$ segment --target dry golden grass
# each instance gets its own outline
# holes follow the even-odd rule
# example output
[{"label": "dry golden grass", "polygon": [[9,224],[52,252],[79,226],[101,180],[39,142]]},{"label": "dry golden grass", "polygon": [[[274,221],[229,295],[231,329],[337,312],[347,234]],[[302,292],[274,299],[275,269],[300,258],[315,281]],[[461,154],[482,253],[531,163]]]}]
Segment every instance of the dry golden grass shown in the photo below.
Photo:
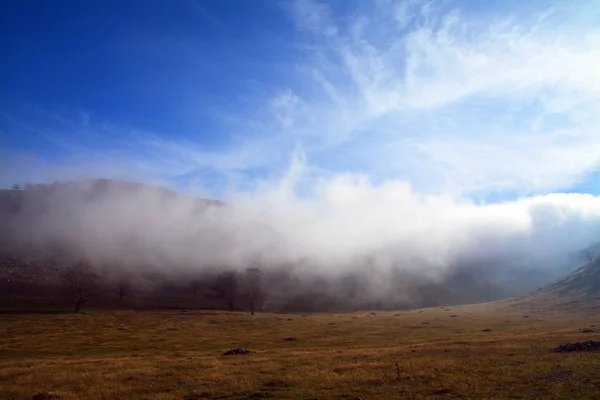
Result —
[{"label": "dry golden grass", "polygon": [[[241,313],[163,311],[159,312],[118,311],[77,314],[58,314],[0,315],[0,399],[27,399],[38,393],[51,393],[61,399],[229,399],[255,398],[292,399],[430,399],[498,399],[503,398],[596,399],[600,390],[600,353],[551,353],[550,349],[564,342],[598,338],[596,333],[581,333],[582,328],[600,329],[600,317],[593,315],[529,314],[526,319],[518,306],[488,304],[397,312],[305,315],[284,315],[262,314],[254,317]],[[222,352],[236,347],[248,348],[252,353],[245,355],[222,356]],[[282,339],[296,336],[299,341],[289,342]]]}]

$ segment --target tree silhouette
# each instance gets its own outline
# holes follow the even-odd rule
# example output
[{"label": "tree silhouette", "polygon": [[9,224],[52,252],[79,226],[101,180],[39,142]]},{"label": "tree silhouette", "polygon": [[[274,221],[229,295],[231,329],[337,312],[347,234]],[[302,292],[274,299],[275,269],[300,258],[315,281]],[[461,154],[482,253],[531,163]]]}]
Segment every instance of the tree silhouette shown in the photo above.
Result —
[{"label": "tree silhouette", "polygon": [[73,301],[75,307],[74,311],[79,312],[82,305],[91,303],[97,300],[100,290],[99,277],[92,269],[90,265],[80,261],[64,269],[62,276],[63,290],[65,296]]},{"label": "tree silhouette", "polygon": [[226,271],[219,274],[216,278],[211,288],[216,291],[219,297],[226,300],[228,307],[229,311],[233,311],[235,307],[235,300],[237,296],[239,284],[238,279],[238,274],[232,271]]},{"label": "tree silhouette", "polygon": [[129,281],[125,280],[120,280],[116,285],[116,293],[118,298],[120,302],[123,302],[125,298],[129,296],[133,290],[132,284]]},{"label": "tree silhouette", "polygon": [[262,272],[260,268],[253,267],[246,269],[245,283],[246,285],[246,292],[251,314],[254,315],[256,306],[263,296],[262,285]]}]

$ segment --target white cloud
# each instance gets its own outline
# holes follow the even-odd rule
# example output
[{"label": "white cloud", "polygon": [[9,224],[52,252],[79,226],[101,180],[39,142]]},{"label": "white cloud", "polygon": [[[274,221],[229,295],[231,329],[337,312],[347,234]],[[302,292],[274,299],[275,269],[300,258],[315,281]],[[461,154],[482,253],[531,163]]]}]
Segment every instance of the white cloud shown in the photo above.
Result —
[{"label": "white cloud", "polygon": [[278,186],[264,185],[252,194],[238,195],[233,206],[204,210],[191,198],[171,196],[144,186],[134,189],[114,183],[101,187],[104,195],[90,198],[89,191],[97,192],[99,188],[82,185],[48,193],[43,202],[52,212],[39,214],[25,208],[18,219],[13,220],[11,235],[24,243],[69,243],[70,248],[80,250],[91,260],[110,265],[118,262],[172,271],[209,268],[216,265],[231,268],[243,268],[257,258],[266,269],[285,265],[297,265],[301,274],[317,273],[326,276],[370,268],[373,276],[383,279],[392,271],[403,271],[438,280],[452,267],[473,266],[506,270],[511,264],[529,262],[532,269],[555,273],[567,266],[569,253],[580,250],[600,234],[600,198],[582,194],[555,194],[490,205],[479,205],[445,195],[426,195],[416,192],[407,182],[395,181],[373,186],[367,178],[347,175],[321,181],[314,196],[301,200],[289,190],[303,167],[302,156],[298,154],[289,176]]},{"label": "white cloud", "polygon": [[[550,191],[576,184],[599,164],[600,85],[596,69],[600,62],[600,28],[582,24],[573,8],[540,9],[528,15],[471,15],[461,10],[442,11],[435,2],[374,2],[378,7],[353,18],[340,19],[344,23],[336,26],[331,12],[324,3],[301,1],[302,11],[294,13],[298,26],[310,26],[310,40],[319,44],[311,48],[305,70],[311,71],[300,84],[312,83],[315,91],[301,100],[305,106],[303,113],[314,116],[296,129],[300,132],[319,132],[318,141],[311,135],[306,140],[308,159],[312,160],[313,150],[333,155],[341,144],[356,159],[367,153],[371,160],[362,159],[361,172],[378,178],[382,168],[431,170],[431,176],[420,178],[437,182],[437,191],[452,185],[466,192],[503,188],[531,193]],[[442,159],[453,168],[431,168]],[[423,156],[415,163],[414,151],[421,151]],[[566,120],[564,126],[553,123],[558,117]]]}]

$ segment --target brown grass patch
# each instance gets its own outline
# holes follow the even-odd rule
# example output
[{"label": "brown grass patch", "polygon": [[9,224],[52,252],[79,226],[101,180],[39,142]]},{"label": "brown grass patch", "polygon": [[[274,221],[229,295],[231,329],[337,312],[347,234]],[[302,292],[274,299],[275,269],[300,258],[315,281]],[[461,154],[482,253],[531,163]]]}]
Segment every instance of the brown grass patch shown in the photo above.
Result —
[{"label": "brown grass patch", "polygon": [[[461,318],[449,318],[445,308],[402,312],[377,312],[376,317],[362,318],[366,314],[275,315],[263,314],[253,317],[240,313],[190,312],[93,312],[86,314],[13,314],[0,316],[0,391],[2,399],[26,399],[40,393],[49,393],[62,399],[231,399],[254,398],[292,399],[339,399],[360,397],[364,399],[423,399],[446,398],[476,399],[525,398],[595,398],[600,390],[600,353],[553,353],[549,350],[565,342],[588,340],[594,336],[573,328],[600,323],[599,317],[527,312],[530,318],[522,318],[524,311],[516,307],[491,305],[453,306],[452,311]],[[249,354],[223,357],[222,353],[237,346],[251,350]],[[292,345],[281,338],[301,337]]]}]

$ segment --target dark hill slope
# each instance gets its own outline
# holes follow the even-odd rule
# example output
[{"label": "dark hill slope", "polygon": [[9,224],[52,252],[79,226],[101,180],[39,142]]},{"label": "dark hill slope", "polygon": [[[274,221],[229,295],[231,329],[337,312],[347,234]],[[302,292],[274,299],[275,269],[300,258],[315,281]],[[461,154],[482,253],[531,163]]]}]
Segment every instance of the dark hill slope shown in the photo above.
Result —
[{"label": "dark hill slope", "polygon": [[542,312],[546,313],[551,312],[562,313],[566,312],[573,313],[593,313],[600,312],[600,257],[585,265],[563,278],[531,293],[500,302],[511,307],[517,307],[521,309],[526,313]]},{"label": "dark hill slope", "polygon": [[58,182],[47,185],[36,185],[26,190],[18,190],[4,189],[0,190],[0,212],[13,215],[32,210],[36,208],[40,211],[48,210],[50,206],[55,206],[57,201],[71,203],[87,204],[101,202],[116,196],[134,198],[139,194],[151,195],[162,200],[166,204],[170,201],[184,199],[195,202],[200,209],[209,206],[225,204],[215,200],[194,198],[156,186],[135,182],[120,181],[105,179],[92,179],[60,183]]},{"label": "dark hill slope", "polygon": [[[126,215],[135,215],[139,217],[144,208],[144,215],[158,215],[184,208],[186,215],[201,215],[212,207],[225,205],[217,201],[195,198],[161,188],[140,183],[117,181],[105,179],[95,179],[45,185],[37,185],[27,190],[0,190],[0,218],[3,222],[0,227],[0,250],[6,251],[21,247],[29,251],[43,245],[44,249],[53,244],[69,246],[63,239],[77,237],[76,231],[90,231],[101,227],[103,222]],[[140,223],[144,218],[120,221],[124,226],[129,222]]]},{"label": "dark hill slope", "polygon": [[565,296],[590,296],[594,297],[600,295],[600,258],[596,258],[596,260],[583,266],[569,275],[555,283],[547,286],[544,291],[548,293]]}]

